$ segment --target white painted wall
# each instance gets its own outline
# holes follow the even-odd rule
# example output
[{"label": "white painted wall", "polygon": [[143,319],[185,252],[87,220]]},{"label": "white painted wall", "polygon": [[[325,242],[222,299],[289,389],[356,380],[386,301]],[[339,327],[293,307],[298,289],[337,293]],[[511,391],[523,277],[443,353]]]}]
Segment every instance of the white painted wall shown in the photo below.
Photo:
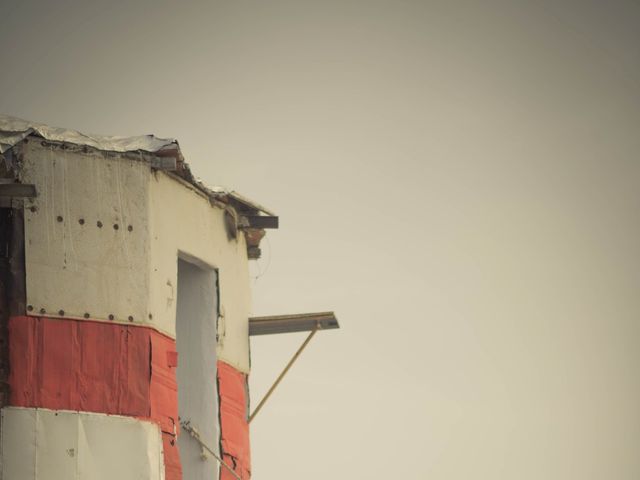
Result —
[{"label": "white painted wall", "polygon": [[146,324],[174,338],[177,295],[177,258],[179,253],[217,270],[219,274],[220,316],[218,323],[218,358],[247,374],[250,368],[249,353],[248,318],[250,314],[250,291],[246,245],[243,234],[229,241],[224,226],[224,210],[211,204],[207,198],[188,184],[163,172],[152,173],[147,164],[112,154],[96,152],[84,153],[43,146],[33,140],[24,146],[25,160],[21,181],[37,185],[38,197],[26,203],[25,214],[27,304],[33,307],[31,314],[39,315],[42,307],[49,316],[56,317],[61,309],[67,318],[82,318],[87,312],[92,319],[109,321],[109,314],[117,322]]},{"label": "white painted wall", "polygon": [[177,180],[163,172],[156,172],[152,177],[149,190],[150,206],[149,228],[151,233],[150,248],[150,289],[149,310],[153,315],[153,321],[163,325],[175,323],[177,289],[177,267],[176,256],[180,253],[216,269],[219,275],[220,317],[218,323],[218,358],[244,372],[249,373],[249,347],[248,320],[250,313],[250,288],[245,239],[243,235],[238,235],[236,240],[228,240],[224,225],[224,210],[211,205],[209,200],[183,182]]},{"label": "white painted wall", "polygon": [[2,409],[2,430],[1,445],[2,451],[1,476],[2,480],[56,480],[79,479],[104,480],[164,480],[164,470],[162,442],[159,427],[154,423],[121,416],[28,408],[6,407]]},{"label": "white painted wall", "polygon": [[[149,286],[148,257],[149,243],[147,207],[150,170],[146,164],[96,152],[83,154],[42,146],[34,139],[25,145],[24,165],[21,175],[22,182],[36,184],[38,196],[25,204],[25,243],[27,304],[33,307],[33,314],[38,314],[42,308],[50,315],[57,316],[62,309],[65,317],[83,318],[85,313],[96,319],[108,320],[112,314],[116,321],[128,322],[130,315],[136,323],[148,321],[147,298]],[[172,331],[171,324],[155,325],[163,331]],[[103,222],[102,229],[97,226],[97,221]]]}]

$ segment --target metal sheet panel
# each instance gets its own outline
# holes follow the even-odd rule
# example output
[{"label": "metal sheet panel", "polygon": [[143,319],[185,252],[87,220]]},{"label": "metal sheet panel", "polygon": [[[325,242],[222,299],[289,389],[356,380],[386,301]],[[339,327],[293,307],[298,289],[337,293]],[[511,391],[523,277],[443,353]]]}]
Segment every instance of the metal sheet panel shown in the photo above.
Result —
[{"label": "metal sheet panel", "polygon": [[2,408],[0,426],[1,430],[0,443],[1,454],[0,471],[0,478],[7,480],[28,480],[36,478],[36,445],[34,432],[36,423],[36,409],[11,408]]},{"label": "metal sheet panel", "polygon": [[161,435],[158,427],[153,423],[125,417],[86,413],[5,407],[2,411],[2,478],[9,480],[66,480],[72,478],[89,478],[93,480],[137,480],[142,478],[152,480],[163,480],[164,476]]},{"label": "metal sheet panel", "polygon": [[161,426],[163,439],[167,480],[180,480],[181,476],[179,452],[175,441],[178,422],[177,391],[175,375],[175,340],[147,327],[79,320],[42,318],[26,316],[9,318],[9,352],[11,368],[9,379],[11,405],[22,407],[41,407],[59,410],[73,410],[149,418]]},{"label": "metal sheet panel", "polygon": [[147,304],[149,286],[148,255],[149,246],[147,213],[150,170],[145,163],[98,153],[81,154],[42,146],[30,141],[25,147],[21,181],[37,185],[38,196],[27,201],[25,211],[25,247],[27,302],[33,314],[60,315],[69,318],[89,318],[102,320],[151,324],[162,331],[173,334],[173,324],[159,324],[148,317]]},{"label": "metal sheet panel", "polygon": [[162,335],[151,329],[129,325],[121,325],[65,319],[56,319],[33,317],[12,317],[9,321],[9,359],[12,366],[9,378],[11,405],[27,407],[89,411],[133,416],[150,417],[151,337]]}]

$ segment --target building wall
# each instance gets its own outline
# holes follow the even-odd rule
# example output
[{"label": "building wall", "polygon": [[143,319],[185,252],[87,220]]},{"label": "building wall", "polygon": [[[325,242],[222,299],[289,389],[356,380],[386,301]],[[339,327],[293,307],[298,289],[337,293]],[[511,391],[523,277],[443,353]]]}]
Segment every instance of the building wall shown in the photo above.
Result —
[{"label": "building wall", "polygon": [[25,252],[28,314],[148,325],[175,339],[177,282],[177,259],[179,255],[217,270],[219,274],[218,358],[246,373],[250,370],[248,324],[250,313],[250,291],[246,245],[243,234],[229,241],[224,225],[224,209],[211,204],[207,198],[186,182],[160,171],[152,172],[146,163],[103,152],[81,152],[40,145],[36,140],[25,144],[21,181],[36,184],[38,196],[27,203],[25,210]]},{"label": "building wall", "polygon": [[[217,289],[209,329],[211,356],[207,377],[209,385],[220,385],[212,400],[233,398],[237,385],[224,380],[238,377],[245,385],[250,366],[248,324],[250,298],[247,255],[244,235],[229,240],[225,229],[224,210],[187,183],[167,173],[151,170],[147,163],[124,155],[53,146],[32,137],[21,146],[23,162],[20,181],[37,185],[38,197],[25,201],[25,242],[26,312],[9,319],[10,407],[3,408],[3,416],[17,419],[39,439],[40,432],[54,442],[59,434],[62,445],[72,441],[88,412],[110,418],[114,415],[126,416],[137,422],[152,422],[158,428],[163,460],[160,477],[151,471],[140,478],[182,479],[176,371],[180,363],[176,343],[176,318],[178,303],[178,258],[217,274]],[[250,476],[247,412],[224,408],[214,417],[220,424],[207,426],[207,440],[222,446],[222,457],[232,461],[243,480]],[[68,478],[63,474],[51,476],[42,471],[31,476],[30,466],[13,476],[15,462],[1,465],[4,477],[19,480]],[[10,452],[27,441],[2,420],[2,451]],[[94,451],[96,465],[109,461],[120,446],[111,446],[94,436],[96,444],[104,447]],[[43,443],[31,443],[25,447],[32,449],[36,464],[50,454]],[[60,431],[57,412],[72,411],[75,417]],[[54,411],[51,426],[41,431],[40,426],[49,416],[46,409]],[[157,450],[157,441],[148,436],[149,455]],[[213,415],[191,413],[194,418],[207,419]],[[220,377],[217,365],[224,365],[226,374]],[[58,449],[51,458],[58,459]]]},{"label": "building wall", "polygon": [[162,445],[158,426],[154,423],[121,416],[30,408],[7,407],[2,409],[2,450],[1,454],[2,478],[8,480],[55,480],[80,479],[103,480],[164,480]]},{"label": "building wall", "polygon": [[250,290],[246,244],[243,235],[238,235],[236,240],[228,240],[224,224],[224,209],[211,206],[209,200],[190,186],[162,172],[155,172],[149,187],[150,209],[150,286],[149,309],[155,322],[161,325],[175,325],[177,285],[177,255],[218,270],[219,293],[220,301],[218,325],[218,358],[247,374],[250,370],[248,320],[250,313]]},{"label": "building wall", "polygon": [[147,164],[99,152],[74,152],[51,146],[42,146],[35,138],[23,145],[22,182],[35,184],[39,195],[25,204],[25,234],[26,300],[30,314],[82,319],[86,316],[98,320],[149,325],[165,333],[173,334],[172,326],[168,321],[163,324],[148,318],[149,260],[148,194],[151,172]]}]

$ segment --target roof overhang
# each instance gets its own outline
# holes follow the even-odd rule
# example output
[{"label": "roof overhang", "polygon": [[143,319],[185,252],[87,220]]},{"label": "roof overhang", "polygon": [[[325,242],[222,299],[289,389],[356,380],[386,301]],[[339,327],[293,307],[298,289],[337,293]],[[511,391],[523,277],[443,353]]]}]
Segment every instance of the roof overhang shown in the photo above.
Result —
[{"label": "roof overhang", "polygon": [[[225,208],[232,208],[236,213],[232,221],[233,239],[238,231],[243,231],[247,244],[247,254],[250,259],[258,259],[262,253],[259,247],[265,229],[278,229],[279,219],[273,212],[254,201],[232,190],[217,186],[209,186],[193,175],[189,166],[184,159],[177,140],[170,138],[165,139],[149,135],[129,137],[94,135],[88,135],[74,130],[54,127],[9,116],[0,114],[0,160],[4,161],[8,169],[14,167],[13,154],[13,147],[30,138],[37,137],[42,140],[42,144],[53,147],[89,149],[126,155],[133,155],[138,159],[146,161],[152,169],[165,171],[174,178],[184,181],[208,198],[210,202]],[[22,187],[13,184],[0,186],[0,197],[33,196],[35,192],[19,189]]]}]

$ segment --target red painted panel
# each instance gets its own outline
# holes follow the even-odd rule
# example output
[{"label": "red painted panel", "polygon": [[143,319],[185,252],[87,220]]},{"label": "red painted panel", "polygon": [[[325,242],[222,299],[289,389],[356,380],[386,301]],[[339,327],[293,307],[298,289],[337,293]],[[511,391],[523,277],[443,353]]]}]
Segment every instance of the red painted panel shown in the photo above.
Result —
[{"label": "red painted panel", "polygon": [[158,422],[163,432],[166,480],[181,480],[181,471],[178,450],[175,440],[177,416],[177,386],[175,374],[175,341],[148,327],[89,321],[35,317],[14,317],[9,320],[10,390],[10,404],[16,406],[85,411],[140,417]]},{"label": "red painted panel", "polygon": [[151,360],[150,405],[151,411],[150,416],[160,422],[162,431],[174,435],[177,433],[178,416],[177,393],[176,368],[170,366],[170,358],[175,351],[176,347],[175,341],[166,337],[158,335],[154,337],[152,334],[151,339]]},{"label": "red painted panel", "polygon": [[16,406],[74,410],[146,417],[151,417],[150,406],[150,338],[155,332],[146,328],[86,321],[32,317],[12,317],[9,322],[10,362],[11,368],[9,379],[11,390],[10,403]]},{"label": "red painted panel", "polygon": [[[232,466],[237,474],[244,480],[248,480],[251,476],[250,447],[249,441],[247,376],[224,362],[218,361],[217,363],[220,404],[221,441],[223,458],[227,465]],[[233,475],[226,469],[222,467],[220,480],[234,480]]]}]

